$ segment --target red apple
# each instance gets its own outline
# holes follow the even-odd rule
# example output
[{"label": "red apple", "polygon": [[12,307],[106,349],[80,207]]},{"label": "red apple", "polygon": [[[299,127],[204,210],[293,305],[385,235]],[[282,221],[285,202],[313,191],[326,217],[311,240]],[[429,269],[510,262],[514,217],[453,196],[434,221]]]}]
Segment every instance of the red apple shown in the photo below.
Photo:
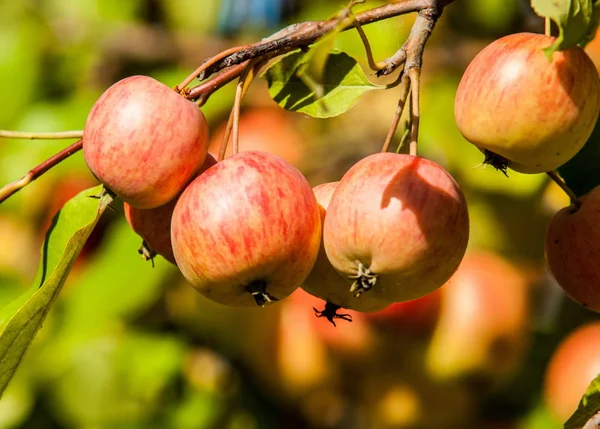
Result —
[{"label": "red apple", "polygon": [[442,379],[453,379],[474,375],[487,377],[491,381],[500,381],[511,375],[521,362],[525,352],[529,337],[530,308],[529,303],[528,278],[523,272],[507,260],[493,253],[476,252],[467,254],[457,271],[441,290],[442,296],[440,315],[427,351],[427,367],[434,377]]},{"label": "red apple", "polygon": [[[356,297],[350,291],[352,281],[341,276],[333,267],[329,261],[324,248],[323,241],[322,241],[317,259],[311,272],[301,287],[311,294],[325,301],[342,308],[366,312],[377,311],[382,309],[389,305],[389,302],[379,300],[368,294],[364,294]],[[323,226],[330,199],[340,182],[328,182],[312,188],[320,208],[322,223]]]},{"label": "red apple", "polygon": [[118,196],[134,207],[145,209],[164,205],[178,195],[201,167],[207,154],[208,129],[205,117],[197,106],[160,82],[145,76],[132,76],[119,81],[104,92],[91,109],[85,125],[83,136],[83,150],[86,163],[95,176]]},{"label": "red apple", "polygon": [[179,199],[174,210],[171,226],[172,245],[177,264],[185,277],[200,293],[217,302],[234,306],[250,306],[288,297],[306,279],[316,260],[321,236],[321,226],[319,208],[311,188],[304,176],[292,165],[280,158],[264,152],[248,151],[230,157],[212,167],[199,176],[188,186]]},{"label": "red apple", "polygon": [[[139,235],[143,240],[141,252],[148,252],[147,258],[152,259],[154,254],[159,254],[171,263],[176,264],[171,242],[171,221],[173,212],[178,198],[176,197],[167,204],[151,209],[138,209],[125,202],[124,205],[124,211],[126,219],[133,231]],[[198,175],[217,163],[215,159],[209,152]]]},{"label": "red apple", "polygon": [[546,236],[545,253],[547,264],[553,276],[569,297],[593,311],[600,312],[600,229],[597,222],[600,217],[600,186],[597,186],[580,199],[582,204],[578,209],[571,207],[564,208],[555,214],[548,227]]},{"label": "red apple", "polygon": [[[242,112],[239,121],[239,141],[240,151],[254,150],[268,152],[280,157],[296,166],[300,165],[305,155],[306,150],[301,136],[291,120],[294,114],[279,107],[254,107]],[[226,124],[222,124],[213,134],[210,141],[208,150],[218,155],[225,130]],[[232,152],[232,138],[230,135],[226,156],[230,156]]]},{"label": "red apple", "polygon": [[367,291],[379,300],[391,302],[412,300],[428,294],[443,285],[457,268],[466,250],[469,234],[469,221],[466,201],[459,186],[448,172],[434,162],[417,156],[389,153],[380,153],[366,157],[357,163],[344,175],[330,201],[323,231],[324,246],[329,260],[336,270],[349,279],[356,279],[352,289],[358,294]]},{"label": "red apple", "polygon": [[591,134],[600,110],[600,81],[596,68],[582,48],[575,46],[563,51],[554,52],[550,60],[543,50],[555,42],[555,38],[541,34],[517,33],[498,39],[481,51],[470,64],[464,74],[457,91],[455,105],[455,116],[458,127],[465,138],[479,148],[500,156],[513,170],[525,173],[538,173],[554,170],[568,161],[581,149]]},{"label": "red apple", "polygon": [[589,384],[600,374],[600,322],[593,322],[579,327],[562,340],[550,360],[546,371],[543,391],[546,404],[553,415],[560,421],[566,421],[576,409]]},{"label": "red apple", "polygon": [[403,333],[413,334],[418,335],[432,332],[438,320],[441,307],[442,293],[443,288],[440,288],[422,297],[410,301],[393,303],[384,309],[373,313],[366,314],[369,320],[381,326],[386,326]]}]

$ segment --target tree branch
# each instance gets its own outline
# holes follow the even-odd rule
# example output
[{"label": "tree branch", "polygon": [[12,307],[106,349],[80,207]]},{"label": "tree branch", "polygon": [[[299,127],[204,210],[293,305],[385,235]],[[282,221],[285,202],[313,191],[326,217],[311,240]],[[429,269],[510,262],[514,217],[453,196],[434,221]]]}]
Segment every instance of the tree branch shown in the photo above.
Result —
[{"label": "tree branch", "polygon": [[61,151],[32,169],[24,176],[18,180],[10,183],[1,188],[0,189],[0,204],[9,197],[36,179],[50,169],[83,148],[83,140],[79,140]]},{"label": "tree branch", "polygon": [[[307,47],[332,30],[340,23],[336,17],[325,21],[311,21],[293,24],[264,39],[257,43],[249,45],[221,59],[203,70],[201,78],[219,72],[225,68],[235,66],[235,68],[224,72],[224,76],[219,75],[191,89],[187,95],[189,99],[207,98],[207,93],[211,93],[240,75],[244,68],[238,65],[254,58],[259,57],[272,58],[300,48]],[[429,27],[424,24],[430,24],[430,30],[445,6],[456,0],[405,0],[392,3],[356,14],[356,20],[360,25],[364,25],[401,15],[414,12],[420,12],[413,30],[418,29],[420,33]],[[422,50],[411,48],[415,53],[415,58],[422,57]],[[344,31],[354,28],[352,24],[343,30]],[[415,36],[411,38],[416,42],[420,37]],[[406,43],[402,48],[409,49]]]}]

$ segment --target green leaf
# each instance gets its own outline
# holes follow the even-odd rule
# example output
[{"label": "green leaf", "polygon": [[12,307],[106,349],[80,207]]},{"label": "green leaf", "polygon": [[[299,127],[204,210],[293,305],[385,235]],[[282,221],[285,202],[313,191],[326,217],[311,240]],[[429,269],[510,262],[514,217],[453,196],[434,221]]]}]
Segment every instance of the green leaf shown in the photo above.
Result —
[{"label": "green leaf", "polygon": [[[0,396],[1,396],[42,324],[54,300],[57,296],[85,243],[101,215],[112,200],[108,194],[103,193],[101,185],[84,191],[69,201],[55,217],[42,246],[41,262],[35,279],[31,288],[22,296],[2,310],[0,316]],[[91,198],[102,194],[102,198]]]},{"label": "green leaf", "polygon": [[600,184],[600,121],[597,121],[594,129],[590,137],[582,149],[570,160],[558,169],[560,175],[577,196],[583,196],[596,186]]},{"label": "green leaf", "polygon": [[594,37],[600,17],[600,2],[591,0],[531,0],[532,7],[540,17],[548,18],[555,22],[559,30],[559,34],[555,43],[551,46],[544,50],[550,56],[555,50],[564,50],[577,45],[583,46]]},{"label": "green leaf", "polygon": [[385,86],[379,86],[370,82],[355,59],[344,53],[336,50],[329,55],[319,84],[323,86],[323,98],[317,98],[314,92],[297,74],[312,57],[303,52],[296,52],[286,56],[266,70],[262,76],[267,80],[270,94],[275,101],[283,107],[288,110],[301,112],[317,118],[326,118],[336,116],[345,112],[355,105],[362,95],[372,90],[385,88]]},{"label": "green leaf", "polygon": [[[600,374],[591,383],[588,387],[584,395],[579,404],[578,408],[572,416],[567,421],[564,426],[565,429],[581,429],[593,417],[600,412]],[[593,427],[598,427],[594,425]]]}]

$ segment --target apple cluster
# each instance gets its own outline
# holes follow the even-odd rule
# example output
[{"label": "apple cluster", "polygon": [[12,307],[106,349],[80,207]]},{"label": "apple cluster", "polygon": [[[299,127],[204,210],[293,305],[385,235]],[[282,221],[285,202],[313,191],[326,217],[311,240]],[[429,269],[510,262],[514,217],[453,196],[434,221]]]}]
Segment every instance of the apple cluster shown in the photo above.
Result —
[{"label": "apple cluster", "polygon": [[[486,162],[506,172],[507,167],[522,173],[534,174],[553,171],[568,162],[588,141],[596,123],[600,110],[600,80],[596,67],[584,50],[577,46],[548,55],[543,51],[555,42],[553,37],[540,34],[518,33],[501,38],[490,44],[475,57],[462,77],[456,96],[455,116],[458,127],[465,138],[479,148],[485,155]],[[571,298],[590,309],[600,313],[600,233],[596,221],[600,215],[600,187],[596,187],[571,205],[558,212],[548,226],[545,247],[547,265],[557,281]]]},{"label": "apple cluster", "polygon": [[328,302],[324,311],[318,313],[333,321],[340,307],[368,312],[380,310],[394,302],[404,302],[427,295],[442,286],[457,269],[466,251],[469,234],[469,220],[466,200],[459,186],[449,173],[438,164],[418,156],[389,153],[374,154],[359,161],[338,182],[322,184],[313,190],[301,172],[290,163],[270,153],[252,150],[234,154],[219,162],[208,152],[208,127],[201,110],[193,103],[161,83],[144,76],[133,76],[117,82],[102,95],[91,110],[84,129],[84,157],[91,171],[109,189],[124,201],[125,216],[131,227],[143,240],[142,251],[149,259],[158,254],[177,265],[184,276],[202,295],[218,303],[233,306],[261,306],[287,297],[300,287]]}]

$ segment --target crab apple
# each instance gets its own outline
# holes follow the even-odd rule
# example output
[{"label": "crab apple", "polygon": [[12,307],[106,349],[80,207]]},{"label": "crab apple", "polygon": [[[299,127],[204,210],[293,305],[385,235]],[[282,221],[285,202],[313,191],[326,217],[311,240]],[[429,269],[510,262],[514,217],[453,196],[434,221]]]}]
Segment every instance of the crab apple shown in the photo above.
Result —
[{"label": "crab apple", "polygon": [[317,201],[305,177],[292,165],[280,158],[266,152],[248,151],[226,158],[197,177],[181,195],[175,207],[171,224],[171,235],[174,255],[178,266],[188,281],[203,295],[217,302],[234,306],[248,306],[285,298],[301,285],[308,275],[317,257],[321,235],[321,220]]},{"label": "crab apple", "polygon": [[83,150],[86,163],[94,175],[112,191],[126,202],[137,208],[146,209],[161,206],[175,198],[200,169],[206,157],[208,142],[208,129],[205,117],[197,106],[165,85],[148,76],[132,76],[119,81],[106,90],[96,102],[88,115],[83,134]]},{"label": "crab apple", "polygon": [[561,421],[567,420],[576,409],[589,384],[600,374],[600,322],[591,322],[577,328],[562,340],[550,359],[544,378],[543,394],[546,404],[553,415]]},{"label": "crab apple", "polygon": [[558,283],[569,297],[591,310],[600,312],[600,229],[597,222],[600,217],[600,186],[596,186],[587,194],[580,198],[581,206],[577,208],[569,206],[560,210],[551,220],[546,232],[545,253],[548,268]]},{"label": "crab apple", "polygon": [[353,279],[352,291],[357,294],[367,291],[377,299],[388,302],[407,301],[421,297],[440,287],[456,270],[466,250],[469,234],[469,220],[466,200],[459,186],[449,173],[434,162],[417,156],[389,153],[378,153],[364,158],[348,170],[341,180],[329,203],[323,233],[325,251],[333,267],[347,279]]},{"label": "crab apple", "polygon": [[[333,267],[327,257],[322,240],[320,248],[314,267],[308,277],[302,285],[302,289],[319,298],[329,303],[339,307],[364,312],[378,311],[388,306],[389,302],[379,300],[368,294],[356,297],[350,292],[350,288],[352,281],[341,276]],[[322,224],[324,224],[327,208],[332,195],[339,183],[339,181],[322,184],[312,188],[320,208]],[[334,307],[334,314],[331,315],[334,319],[336,312]],[[327,317],[328,313],[323,315]]]},{"label": "crab apple", "polygon": [[386,308],[376,312],[366,314],[369,320],[378,325],[388,327],[398,332],[407,333],[413,335],[429,335],[434,329],[440,315],[443,288],[440,288],[422,297],[410,301],[393,303]]},{"label": "crab apple", "polygon": [[[161,206],[150,209],[138,209],[125,202],[124,205],[124,211],[126,219],[133,231],[144,240],[139,252],[149,259],[153,258],[155,254],[160,255],[170,262],[176,264],[171,242],[171,222],[173,211],[178,199],[177,197],[166,204]],[[213,155],[209,153],[206,158],[202,167],[198,174],[202,173],[217,162]]]},{"label": "crab apple", "polygon": [[481,51],[469,65],[460,82],[455,99],[455,119],[463,136],[493,159],[496,154],[501,162],[492,164],[524,173],[538,173],[554,170],[568,161],[581,149],[591,134],[600,110],[600,81],[596,67],[582,48],[575,46],[563,51],[554,52],[550,60],[543,50],[553,44],[554,37],[530,33],[517,33],[496,40]]},{"label": "crab apple", "polygon": [[475,253],[467,253],[458,269],[446,285],[440,289],[442,294],[440,313],[432,338],[428,346],[426,364],[429,371],[435,378],[445,380],[480,375],[491,382],[504,380],[518,367],[526,351],[529,338],[530,307],[529,302],[529,276],[509,261],[493,253],[479,251]]}]

